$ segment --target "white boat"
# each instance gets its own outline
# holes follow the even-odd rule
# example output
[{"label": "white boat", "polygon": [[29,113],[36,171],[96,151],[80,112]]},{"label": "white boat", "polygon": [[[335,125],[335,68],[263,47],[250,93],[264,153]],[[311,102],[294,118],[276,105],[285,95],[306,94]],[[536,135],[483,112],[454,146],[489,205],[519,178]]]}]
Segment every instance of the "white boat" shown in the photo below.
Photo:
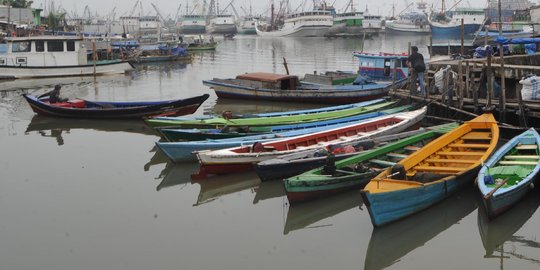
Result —
[{"label": "white boat", "polygon": [[237,29],[239,34],[248,35],[255,35],[256,33],[256,29],[255,31],[257,19],[253,17],[249,16],[241,19],[238,23]]},{"label": "white boat", "polygon": [[391,20],[386,22],[385,26],[387,31],[390,32],[404,34],[430,34],[430,29],[428,17],[425,11],[427,6],[426,2],[420,1],[416,3],[417,7],[413,10],[408,11],[403,13],[399,15],[397,20]]},{"label": "white boat", "polygon": [[256,31],[258,36],[279,37],[287,36],[298,37],[311,37],[324,36],[333,24],[333,17],[330,11],[320,10],[316,11],[313,11],[297,13],[287,16],[282,26],[275,29],[266,24],[257,23]]},{"label": "white boat", "polygon": [[201,166],[201,174],[223,174],[252,169],[254,164],[266,160],[285,154],[289,154],[310,149],[324,148],[332,144],[353,143],[359,140],[402,132],[418,124],[423,118],[426,112],[426,107],[415,111],[398,113],[379,117],[346,126],[300,136],[288,138],[272,142],[260,143],[259,147],[254,144],[253,146],[245,146],[216,150],[206,150],[194,152]]},{"label": "white boat", "polygon": [[366,30],[372,30],[376,32],[382,30],[383,26],[382,24],[383,20],[382,16],[364,13],[364,18],[362,24],[363,28]]},{"label": "white boat", "polygon": [[237,28],[236,26],[234,17],[231,15],[219,14],[221,15],[216,15],[210,19],[207,29],[208,33],[215,34],[236,34],[237,32]]},{"label": "white boat", "polygon": [[31,37],[7,38],[7,52],[4,54],[0,54],[0,79],[40,78],[45,77],[82,76],[114,74],[122,74],[133,69],[133,66],[127,62],[113,61],[89,63],[87,59],[87,52],[83,45],[83,39],[80,37],[62,36],[35,36]]},{"label": "white boat", "polygon": [[182,19],[181,21],[180,30],[182,34],[202,34],[206,33],[206,17],[203,15],[185,15]]}]

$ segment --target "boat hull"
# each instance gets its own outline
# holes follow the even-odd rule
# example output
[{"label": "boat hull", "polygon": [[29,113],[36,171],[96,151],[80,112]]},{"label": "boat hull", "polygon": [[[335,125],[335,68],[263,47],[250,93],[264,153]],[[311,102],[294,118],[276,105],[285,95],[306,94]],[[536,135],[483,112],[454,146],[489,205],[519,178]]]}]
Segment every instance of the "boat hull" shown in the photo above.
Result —
[{"label": "boat hull", "polygon": [[[107,106],[101,109],[91,108],[76,108],[52,106],[46,103],[40,101],[36,98],[28,95],[23,95],[35,113],[49,116],[75,118],[102,119],[127,118],[139,118],[148,116],[165,114],[178,115],[184,115],[194,113],[209,96],[207,94],[196,97],[174,101],[160,102],[156,102],[152,104],[145,103],[141,103],[137,106],[125,107],[120,106],[113,108],[107,108]],[[104,102],[100,104],[120,104],[118,103],[110,103]],[[130,103],[123,103],[125,105]]]},{"label": "boat hull", "polygon": [[406,35],[415,34],[430,34],[430,27],[426,26],[422,28],[416,27],[404,27],[389,25],[387,25],[385,29],[387,33],[398,34],[408,34]]},{"label": "boat hull", "polygon": [[257,35],[264,37],[321,37],[326,35],[329,30],[331,26],[318,26],[320,25],[308,26],[304,25],[299,27],[293,28],[283,29],[269,32],[261,31],[257,29],[256,30]]},{"label": "boat hull", "polygon": [[[440,24],[436,24],[432,23],[430,27],[433,38],[447,38],[445,39],[454,38],[460,38],[462,30],[460,25],[451,25],[445,26]],[[466,37],[472,35],[480,29],[481,24],[464,24],[464,36]]]},{"label": "boat hull", "polygon": [[237,28],[235,24],[210,24],[207,29],[209,33],[214,34],[236,34],[237,32]]},{"label": "boat hull", "polygon": [[[493,178],[497,177],[493,170],[496,165],[501,166],[507,154],[520,144],[535,145],[537,153],[540,146],[540,135],[534,129],[530,129],[512,139],[498,149],[485,163],[478,175],[478,187],[483,198],[483,203],[486,208],[488,216],[491,220],[505,212],[522,199],[534,188],[534,182],[538,177],[540,170],[540,164],[537,163],[538,159],[534,160],[537,164],[530,170],[530,174],[507,187],[503,186],[498,189],[490,196],[488,194],[493,191],[494,187],[489,187],[483,182],[485,177],[490,171],[494,174]],[[514,153],[514,155],[519,155],[519,153]],[[516,161],[510,161],[512,162],[516,163]]]},{"label": "boat hull", "polygon": [[127,62],[115,62],[113,63],[108,63],[92,65],[74,66],[35,67],[22,66],[18,67],[0,66],[0,79],[25,79],[34,78],[57,77],[89,76],[97,75],[118,74],[123,74],[134,69],[133,65]]},{"label": "boat hull", "polygon": [[203,81],[204,84],[214,89],[217,96],[221,98],[245,99],[295,102],[307,102],[331,104],[345,104],[353,102],[357,102],[370,100],[386,96],[392,84],[379,84],[376,86],[359,86],[355,87],[351,86],[350,90],[344,90],[332,88],[315,90],[300,90],[259,89],[230,84],[212,81]]},{"label": "boat hull", "polygon": [[479,170],[479,166],[462,174],[449,177],[445,180],[427,184],[413,188],[382,193],[373,193],[360,191],[364,202],[368,207],[372,222],[374,226],[381,226],[402,219],[427,208],[441,201],[458,190],[464,185],[468,183],[473,184],[472,180]]}]

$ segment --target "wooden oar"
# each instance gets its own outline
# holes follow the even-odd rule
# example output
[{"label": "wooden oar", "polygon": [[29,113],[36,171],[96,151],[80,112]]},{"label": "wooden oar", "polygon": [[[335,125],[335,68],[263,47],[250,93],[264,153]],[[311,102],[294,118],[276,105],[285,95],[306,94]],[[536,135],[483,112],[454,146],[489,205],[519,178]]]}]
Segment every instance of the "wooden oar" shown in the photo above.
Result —
[{"label": "wooden oar", "polygon": [[504,179],[501,183],[500,183],[492,190],[487,194],[484,197],[485,200],[489,199],[493,194],[509,180],[509,178]]}]

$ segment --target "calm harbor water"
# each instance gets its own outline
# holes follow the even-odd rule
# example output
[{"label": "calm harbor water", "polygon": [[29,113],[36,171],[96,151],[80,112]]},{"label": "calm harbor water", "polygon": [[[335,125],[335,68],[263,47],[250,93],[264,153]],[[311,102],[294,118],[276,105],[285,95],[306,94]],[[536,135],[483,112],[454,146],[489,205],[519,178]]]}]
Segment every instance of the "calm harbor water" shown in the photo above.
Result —
[{"label": "calm harbor water", "polygon": [[[287,59],[291,73],[300,74],[329,70],[356,70],[357,62],[350,53],[363,47],[367,51],[404,52],[408,44],[427,44],[427,37],[413,38],[382,36],[363,42],[358,39],[269,39],[242,37],[223,41],[215,52],[197,54],[192,63],[159,64],[139,66],[131,75],[93,78],[73,78],[0,82],[0,266],[4,269],[300,269],[540,269],[540,214],[537,209],[540,203],[540,192],[535,191],[510,212],[491,222],[485,217],[477,190],[471,186],[432,208],[398,223],[375,230],[357,191],[301,205],[289,206],[280,182],[260,182],[254,172],[218,177],[191,183],[190,174],[197,172],[197,163],[171,164],[153,145],[159,138],[140,121],[104,121],[59,119],[35,116],[20,94],[25,93],[41,94],[57,83],[63,83],[63,96],[102,100],[137,100],[181,98],[207,93],[212,95],[196,114],[218,113],[226,109],[241,112],[277,111],[319,106],[312,104],[292,104],[220,100],[200,81],[217,77],[231,77],[243,72],[262,71],[284,73],[283,56]],[[419,46],[426,56],[427,47]]]}]

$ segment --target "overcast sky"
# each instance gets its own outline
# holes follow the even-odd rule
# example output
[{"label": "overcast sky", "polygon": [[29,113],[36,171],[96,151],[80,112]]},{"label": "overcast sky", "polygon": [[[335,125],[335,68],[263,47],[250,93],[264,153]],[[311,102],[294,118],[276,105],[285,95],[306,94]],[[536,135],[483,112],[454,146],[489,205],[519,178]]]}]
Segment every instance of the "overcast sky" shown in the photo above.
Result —
[{"label": "overcast sky", "polygon": [[[41,8],[48,9],[52,1],[57,8],[61,7],[68,11],[68,15],[77,14],[82,15],[85,7],[87,4],[92,14],[96,13],[103,15],[110,13],[113,8],[116,7],[116,18],[126,15],[131,11],[137,0],[34,0],[33,8]],[[365,10],[367,5],[370,13],[386,16],[391,15],[392,11],[392,7],[395,3],[397,13],[405,8],[407,3],[412,2],[412,0],[381,0],[377,1],[369,0],[354,0],[353,2],[357,10]],[[191,8],[195,2],[203,3],[203,0],[142,0],[143,4],[143,10],[145,14],[156,15],[154,8],[150,5],[153,3],[158,7],[163,16],[175,16],[177,10],[180,4],[182,5],[181,14],[185,12],[186,3],[188,2]],[[271,0],[234,0],[234,4],[238,11],[242,15],[241,6],[248,11],[251,3],[254,14],[260,14],[268,10],[270,5]],[[462,0],[459,6],[486,7],[487,0]],[[312,7],[313,0],[290,0],[290,5],[294,10],[305,2],[305,6],[306,10]],[[339,11],[346,7],[349,0],[328,0],[327,3],[334,3],[335,8]],[[424,0],[424,1],[437,7],[441,5],[441,0]],[[221,9],[225,7],[231,0],[218,0]],[[446,0],[446,7],[452,6],[455,0]],[[274,0],[275,4],[279,5],[279,0]],[[137,8],[136,14],[140,13]],[[531,2],[538,2],[538,0],[534,0]],[[211,1],[207,0],[208,4]]]}]

